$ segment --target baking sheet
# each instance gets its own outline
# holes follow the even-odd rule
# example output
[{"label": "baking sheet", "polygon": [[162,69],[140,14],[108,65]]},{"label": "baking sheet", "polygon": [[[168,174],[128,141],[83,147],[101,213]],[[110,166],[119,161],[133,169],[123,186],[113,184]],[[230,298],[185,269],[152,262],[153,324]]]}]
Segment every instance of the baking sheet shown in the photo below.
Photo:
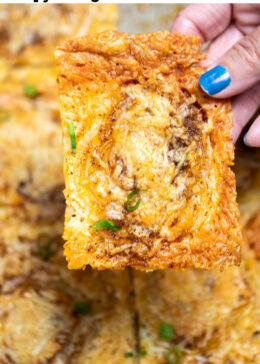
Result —
[{"label": "baking sheet", "polygon": [[169,30],[172,25],[174,20],[178,14],[186,5],[182,4],[119,4],[119,17],[118,30],[121,32],[137,33],[144,32],[152,32],[156,31]]}]

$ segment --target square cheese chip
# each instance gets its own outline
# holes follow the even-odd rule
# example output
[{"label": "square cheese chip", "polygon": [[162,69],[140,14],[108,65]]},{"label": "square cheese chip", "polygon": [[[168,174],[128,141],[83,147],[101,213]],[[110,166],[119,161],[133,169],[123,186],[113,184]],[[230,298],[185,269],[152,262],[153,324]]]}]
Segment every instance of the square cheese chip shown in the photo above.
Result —
[{"label": "square cheese chip", "polygon": [[65,252],[69,268],[79,269],[89,265],[97,269],[134,267],[138,269],[149,270],[170,267],[174,269],[190,266],[205,269],[218,266],[222,269],[230,265],[239,264],[241,234],[238,222],[239,215],[236,200],[236,191],[234,175],[230,169],[234,156],[234,150],[231,139],[233,125],[230,102],[214,100],[206,96],[199,88],[198,79],[204,70],[197,63],[204,57],[200,55],[200,41],[199,37],[165,32],[131,35],[109,31],[90,35],[66,42],[57,49],[56,53],[64,142],[65,197],[67,202],[64,237],[66,241]]}]

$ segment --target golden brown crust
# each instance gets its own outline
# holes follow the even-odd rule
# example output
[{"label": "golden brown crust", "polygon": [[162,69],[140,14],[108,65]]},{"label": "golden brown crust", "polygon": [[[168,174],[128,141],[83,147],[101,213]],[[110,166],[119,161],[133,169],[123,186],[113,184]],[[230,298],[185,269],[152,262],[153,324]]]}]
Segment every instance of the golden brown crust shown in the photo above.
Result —
[{"label": "golden brown crust", "polygon": [[[147,270],[169,267],[176,269],[191,266],[206,269],[218,265],[222,269],[228,265],[239,264],[241,235],[238,223],[238,213],[234,174],[229,170],[235,156],[231,140],[232,122],[231,106],[228,101],[215,101],[204,95],[198,85],[198,79],[203,69],[196,65],[202,57],[199,53],[199,37],[163,32],[148,34],[131,35],[114,32],[105,32],[95,35],[91,35],[65,43],[56,51],[64,139],[66,196],[67,204],[65,223],[65,252],[70,268],[83,268],[88,264],[99,269],[110,268],[122,269],[128,266]],[[91,228],[94,222],[103,218],[107,218],[122,226],[122,230],[116,233],[106,230],[98,232]],[[130,213],[125,208],[127,196],[134,189],[139,189],[143,200],[138,209]],[[76,155],[72,154],[68,129],[68,122],[73,122],[76,130],[77,146]]]},{"label": "golden brown crust", "polygon": [[65,43],[58,48],[60,52],[65,52],[62,58],[58,56],[60,65],[64,65],[63,72],[64,76],[74,83],[83,78],[86,81],[97,80],[107,82],[116,79],[118,83],[129,82],[133,80],[138,81],[145,80],[155,74],[169,74],[179,67],[182,69],[187,69],[193,64],[197,63],[203,56],[199,54],[200,48],[200,40],[197,36],[186,37],[180,34],[176,34],[169,39],[169,32],[164,32],[148,34],[139,34],[132,36],[125,34],[121,34],[117,32],[108,31],[101,34],[93,35],[86,37],[82,37]]}]

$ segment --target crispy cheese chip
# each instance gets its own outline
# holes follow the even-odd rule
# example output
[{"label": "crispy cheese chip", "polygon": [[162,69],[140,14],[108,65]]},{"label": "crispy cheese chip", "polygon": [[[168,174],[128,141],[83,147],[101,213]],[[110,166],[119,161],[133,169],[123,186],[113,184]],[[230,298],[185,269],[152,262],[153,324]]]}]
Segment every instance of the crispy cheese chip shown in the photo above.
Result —
[{"label": "crispy cheese chip", "polygon": [[[203,58],[200,54],[200,41],[198,37],[166,32],[132,35],[109,31],[103,33],[82,37],[65,43],[59,47],[56,53],[64,142],[65,195],[67,203],[64,237],[66,241],[65,252],[69,267],[73,269],[83,268],[87,265],[100,269],[111,268],[122,269],[129,266],[145,270],[170,267],[176,269],[190,266],[206,269],[216,266],[222,268],[239,263],[241,234],[238,222],[238,211],[234,176],[230,168],[235,153],[231,140],[232,126],[231,102],[210,99],[199,88],[198,79],[204,70],[196,64]],[[73,123],[76,137],[76,153],[72,153],[71,138],[68,129],[68,123]],[[116,231],[109,228],[107,223],[97,230],[94,224],[101,220],[107,220],[122,228]],[[140,194],[141,202],[133,212],[128,210],[129,196],[132,191],[139,191],[129,203],[136,206]]]}]

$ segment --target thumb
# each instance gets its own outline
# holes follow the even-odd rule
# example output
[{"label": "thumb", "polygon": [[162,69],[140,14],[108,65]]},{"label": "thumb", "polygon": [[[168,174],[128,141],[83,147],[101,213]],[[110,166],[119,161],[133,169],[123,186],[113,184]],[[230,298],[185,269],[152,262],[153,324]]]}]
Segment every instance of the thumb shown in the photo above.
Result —
[{"label": "thumb", "polygon": [[260,25],[256,30],[241,39],[228,51],[218,60],[217,64],[201,76],[199,81],[202,88],[205,92],[216,97],[223,98],[233,96],[242,92],[254,85],[260,80]]}]

